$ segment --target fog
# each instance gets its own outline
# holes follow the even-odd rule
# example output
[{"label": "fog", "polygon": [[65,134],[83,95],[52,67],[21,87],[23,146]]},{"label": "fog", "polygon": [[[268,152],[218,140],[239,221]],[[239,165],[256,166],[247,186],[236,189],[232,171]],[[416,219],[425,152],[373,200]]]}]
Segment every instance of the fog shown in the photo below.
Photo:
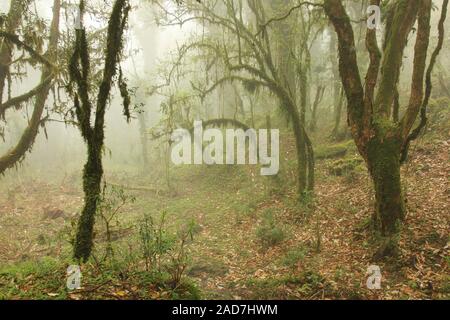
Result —
[{"label": "fog", "polygon": [[[124,168],[136,173],[142,171],[142,154],[140,143],[139,121],[136,116],[142,111],[147,121],[146,138],[150,140],[149,130],[159,122],[161,97],[157,95],[149,96],[144,92],[166,80],[159,77],[158,73],[159,69],[176,57],[176,49],[193,34],[198,27],[195,23],[188,23],[182,29],[178,26],[157,26],[154,15],[155,8],[145,1],[134,1],[126,37],[127,41],[125,52],[126,58],[122,63],[124,73],[130,83],[130,87],[142,87],[136,92],[139,97],[139,103],[143,103],[143,108],[138,108],[133,115],[133,119],[128,124],[122,113],[122,108],[117,89],[113,91],[105,121],[106,134],[105,147],[105,168],[107,173],[110,168]],[[38,135],[32,150],[19,165],[20,170],[11,170],[6,173],[5,177],[8,181],[28,175],[36,179],[53,180],[59,181],[67,175],[80,175],[86,156],[86,147],[77,128],[68,124],[62,123],[62,119],[57,117],[51,117],[59,122],[48,122]],[[19,114],[14,109],[6,115],[12,119],[6,130],[5,143],[0,144],[0,152],[4,152],[14,145],[26,124],[26,120],[33,108],[29,108]],[[13,88],[12,96],[18,95],[32,88],[39,81],[40,71],[28,68],[26,78]],[[36,1],[36,8],[38,15],[47,20],[51,19],[51,7],[48,0]],[[91,16],[86,16],[85,21],[86,26],[94,29],[104,27],[97,21],[93,21]],[[0,12],[5,13],[9,10],[9,3],[1,2]],[[50,94],[46,105],[53,105],[53,98]]]}]

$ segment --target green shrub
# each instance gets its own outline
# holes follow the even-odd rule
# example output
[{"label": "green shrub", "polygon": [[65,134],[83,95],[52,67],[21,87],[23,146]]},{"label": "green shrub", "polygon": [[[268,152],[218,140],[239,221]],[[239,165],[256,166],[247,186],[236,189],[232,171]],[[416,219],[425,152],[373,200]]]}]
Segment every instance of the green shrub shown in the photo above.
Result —
[{"label": "green shrub", "polygon": [[153,269],[161,270],[161,264],[162,256],[174,247],[174,241],[173,237],[168,236],[165,226],[166,213],[162,212],[159,223],[156,223],[151,215],[145,215],[139,224],[140,248],[141,246],[142,257],[145,263],[146,270],[149,271]]},{"label": "green shrub", "polygon": [[139,224],[139,232],[142,257],[145,263],[146,271],[162,273],[167,273],[168,277],[168,284],[173,288],[178,288],[182,283],[183,277],[189,263],[189,255],[188,246],[193,240],[193,236],[199,226],[193,221],[182,227],[177,234],[170,234],[165,224],[166,220],[166,213],[163,212],[159,222],[155,223],[154,219],[149,215],[145,215]]},{"label": "green shrub", "polygon": [[256,234],[259,239],[262,243],[264,247],[274,246],[282,242],[286,238],[285,232],[282,227],[277,224],[274,217],[272,210],[267,210],[264,214],[262,221],[260,225],[257,230]]},{"label": "green shrub", "polygon": [[353,158],[348,158],[342,159],[335,161],[329,166],[328,170],[331,175],[338,176],[350,176],[352,175],[359,170],[363,162],[363,159],[359,157],[351,157]]},{"label": "green shrub", "polygon": [[302,246],[291,249],[291,250],[288,251],[282,259],[282,263],[284,266],[291,267],[295,267],[299,262],[303,261],[308,253],[308,249]]}]

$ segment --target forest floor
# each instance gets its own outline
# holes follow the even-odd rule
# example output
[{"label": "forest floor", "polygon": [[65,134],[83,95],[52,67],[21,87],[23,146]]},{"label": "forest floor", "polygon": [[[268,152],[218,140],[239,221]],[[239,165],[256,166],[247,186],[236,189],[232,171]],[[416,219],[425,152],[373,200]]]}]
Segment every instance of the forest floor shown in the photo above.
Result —
[{"label": "forest floor", "polygon": [[[171,174],[172,193],[135,188],[127,191],[135,196],[136,200],[125,205],[120,211],[117,238],[117,244],[113,243],[117,265],[108,267],[94,261],[83,267],[83,288],[68,294],[66,287],[66,269],[70,261],[70,240],[76,215],[82,205],[81,183],[76,173],[54,183],[27,178],[1,186],[0,205],[0,298],[82,299],[87,298],[117,299],[144,298],[158,299],[191,297],[208,299],[450,299],[450,262],[449,223],[450,183],[449,134],[417,142],[411,151],[411,161],[402,169],[408,210],[400,238],[400,254],[397,258],[384,261],[374,261],[373,256],[377,246],[376,236],[366,227],[371,216],[373,201],[371,182],[353,149],[337,158],[317,160],[316,196],[301,206],[295,200],[295,161],[285,161],[279,178],[260,177],[257,167],[197,166],[173,170]],[[157,220],[162,212],[166,212],[168,224],[175,229],[192,220],[196,226],[193,241],[188,244],[189,262],[186,272],[190,294],[185,296],[152,284],[152,280],[130,270],[142,264],[133,264],[132,254],[139,255],[139,232],[136,226],[144,214],[151,214]],[[149,178],[124,172],[107,172],[106,181],[127,186],[148,185]],[[368,267],[374,264],[382,269],[382,290],[368,290],[366,284]],[[291,160],[293,153],[293,141],[285,137],[283,157]],[[101,256],[101,243],[95,258]],[[101,234],[98,230],[97,241],[101,242]]]}]

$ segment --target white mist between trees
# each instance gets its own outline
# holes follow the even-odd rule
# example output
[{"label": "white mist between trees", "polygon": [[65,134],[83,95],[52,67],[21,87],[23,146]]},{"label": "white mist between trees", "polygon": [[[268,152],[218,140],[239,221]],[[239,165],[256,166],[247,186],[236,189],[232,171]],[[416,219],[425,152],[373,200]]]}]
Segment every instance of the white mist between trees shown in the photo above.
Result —
[{"label": "white mist between trees", "polygon": [[[173,132],[171,137],[172,145],[171,160],[176,165],[199,165],[203,164],[210,165],[221,165],[225,164],[230,165],[236,164],[241,165],[255,165],[259,163],[262,166],[260,172],[262,176],[276,175],[279,170],[279,129],[261,129],[257,130],[253,129],[249,129],[245,131],[241,129],[225,129],[225,138],[222,130],[214,128],[204,129],[202,121],[195,121],[193,130],[181,129],[177,129]],[[248,164],[246,161],[246,155],[248,152]],[[269,141],[269,130],[270,132],[270,144]],[[248,141],[248,151],[246,147]],[[224,149],[226,150],[225,156]]]}]

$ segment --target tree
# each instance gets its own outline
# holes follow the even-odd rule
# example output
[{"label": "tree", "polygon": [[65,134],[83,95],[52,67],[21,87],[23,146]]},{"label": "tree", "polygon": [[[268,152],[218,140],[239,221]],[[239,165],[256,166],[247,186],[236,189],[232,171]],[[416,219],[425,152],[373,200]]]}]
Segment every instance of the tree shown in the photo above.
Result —
[{"label": "tree", "polygon": [[[102,79],[97,90],[96,106],[94,110],[90,95],[95,89],[90,77],[92,72],[91,68],[89,51],[85,28],[76,30],[76,42],[70,64],[70,75],[72,83],[75,89],[73,93],[75,110],[79,129],[87,145],[87,161],[84,167],[83,176],[84,206],[78,224],[74,247],[74,258],[85,261],[89,258],[93,245],[93,230],[98,202],[101,190],[101,182],[103,174],[102,155],[104,144],[104,123],[107,104],[117,71],[120,59],[123,42],[123,35],[127,22],[130,6],[127,0],[115,0],[108,24],[106,45]],[[124,114],[130,119],[129,107],[130,101],[125,83],[120,68],[118,81],[120,92],[124,100]],[[81,17],[84,10],[84,1],[80,0],[80,7]],[[91,119],[94,119],[94,125],[91,124]]]},{"label": "tree", "polygon": [[312,105],[312,112],[310,126],[310,131],[313,132],[317,129],[317,114],[318,108],[323,98],[326,87],[321,85],[317,85],[316,92],[313,104]]},{"label": "tree", "polygon": [[[43,121],[42,116],[45,108],[48,95],[56,75],[57,50],[59,34],[59,26],[61,5],[60,0],[54,0],[53,5],[53,16],[50,28],[50,35],[47,49],[45,53],[41,54],[39,49],[33,48],[31,43],[27,43],[19,38],[17,31],[21,23],[30,1],[12,0],[10,5],[10,9],[5,23],[5,27],[0,31],[0,36],[3,40],[0,43],[0,115],[5,120],[5,113],[13,107],[19,109],[26,103],[34,98],[34,107],[32,115],[27,126],[15,146],[4,155],[0,157],[0,173],[4,173],[7,169],[12,167],[18,163],[32,147],[38,133],[38,130]],[[37,86],[27,92],[16,97],[9,96],[7,101],[3,102],[6,85],[8,85],[8,91],[11,92],[12,78],[10,70],[16,65],[24,64],[24,55],[20,58],[13,60],[14,56],[14,47],[26,53],[32,58],[28,60],[32,67],[37,61],[43,65],[40,82]]]},{"label": "tree", "polygon": [[[264,3],[253,0],[247,0],[245,8],[242,1],[225,0],[217,3],[203,2],[199,4],[186,4],[188,14],[179,16],[175,13],[166,12],[169,20],[166,24],[183,24],[188,21],[197,20],[209,26],[217,26],[223,29],[229,37],[220,39],[212,37],[193,42],[184,46],[181,50],[181,56],[192,50],[202,50],[216,57],[227,68],[224,76],[218,79],[210,86],[203,89],[201,94],[204,96],[212,92],[224,83],[239,82],[246,88],[260,87],[265,89],[278,98],[280,106],[289,119],[292,125],[296,143],[297,163],[297,182],[299,199],[303,198],[305,194],[312,192],[314,188],[314,156],[312,143],[305,129],[304,120],[300,113],[296,97],[296,89],[293,85],[293,79],[287,79],[282,69],[286,62],[277,65],[273,52],[275,42],[270,26],[273,22],[285,19],[289,14],[280,19],[268,19]],[[286,48],[282,47],[280,51],[286,57]],[[221,9],[224,13],[220,13]]]},{"label": "tree", "polygon": [[[444,0],[439,25],[439,37],[438,44],[432,55],[428,68],[426,68],[427,54],[429,45],[432,0],[420,0],[416,1],[400,0],[394,2],[387,17],[384,44],[381,50],[378,45],[376,29],[366,30],[366,45],[370,58],[364,86],[361,80],[355,47],[354,31],[341,0],[324,0],[324,9],[334,27],[338,37],[339,53],[339,69],[348,104],[348,118],[351,131],[359,151],[366,163],[374,184],[375,192],[375,204],[374,225],[386,239],[378,252],[379,256],[394,254],[396,247],[396,237],[405,214],[405,200],[402,190],[400,170],[401,155],[407,150],[409,142],[413,138],[410,134],[419,113],[424,117],[431,92],[431,74],[437,57],[442,47],[448,0]],[[397,84],[399,80],[404,50],[416,20],[417,26],[410,97],[406,111],[402,118],[397,120],[392,115],[396,101]],[[380,0],[371,0],[370,5],[380,5]],[[424,83],[426,69],[426,89],[424,94]]]},{"label": "tree", "polygon": [[339,134],[339,129],[341,124],[343,101],[343,92],[340,79],[339,72],[339,67],[337,61],[338,57],[336,52],[337,48],[337,41],[335,32],[331,29],[330,36],[330,56],[331,68],[333,79],[333,96],[334,118],[334,126],[331,135],[334,139],[338,139],[340,135]]}]

